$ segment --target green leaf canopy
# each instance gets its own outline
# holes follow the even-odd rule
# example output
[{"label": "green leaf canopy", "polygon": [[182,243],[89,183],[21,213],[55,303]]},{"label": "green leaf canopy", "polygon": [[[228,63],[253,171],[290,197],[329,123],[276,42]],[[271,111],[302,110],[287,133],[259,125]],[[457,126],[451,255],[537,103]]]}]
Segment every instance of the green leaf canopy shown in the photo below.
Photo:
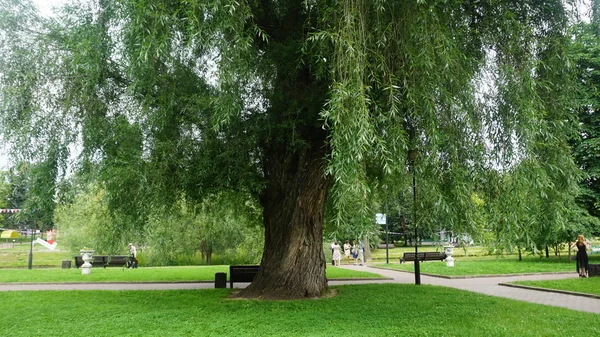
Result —
[{"label": "green leaf canopy", "polygon": [[[575,169],[563,144],[570,125],[567,93],[571,82],[569,61],[565,56],[568,5],[563,1],[539,1],[245,0],[79,0],[48,21],[37,17],[28,1],[0,0],[2,41],[1,126],[5,137],[31,159],[55,163],[57,178],[67,169],[65,152],[71,143],[81,144],[77,168],[94,172],[105,186],[110,208],[124,215],[122,224],[142,224],[150,207],[175,203],[177,199],[197,200],[214,191],[228,189],[247,191],[261,201],[265,228],[265,248],[261,264],[264,269],[242,296],[297,298],[319,296],[327,289],[322,246],[324,200],[331,200],[331,217],[338,226],[355,227],[368,226],[371,215],[368,206],[378,183],[393,186],[406,185],[409,166],[418,177],[422,209],[447,220],[448,229],[467,228],[473,211],[472,192],[492,182],[484,173],[514,168],[522,161],[546,162],[541,171],[552,172],[542,187],[557,186],[555,180],[569,181]],[[408,152],[416,156],[407,164]]]}]

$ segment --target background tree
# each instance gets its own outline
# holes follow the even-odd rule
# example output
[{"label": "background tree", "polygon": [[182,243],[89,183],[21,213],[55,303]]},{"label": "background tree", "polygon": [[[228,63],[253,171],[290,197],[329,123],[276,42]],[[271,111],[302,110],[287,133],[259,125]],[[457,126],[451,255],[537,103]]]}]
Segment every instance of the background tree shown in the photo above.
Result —
[{"label": "background tree", "polygon": [[211,264],[213,254],[217,254],[219,263],[258,263],[262,249],[261,241],[256,241],[262,231],[257,227],[260,222],[260,214],[256,205],[247,195],[237,194],[224,194],[204,200],[202,205],[196,206],[180,201],[176,207],[156,207],[148,217],[144,232],[121,237],[110,232],[114,226],[105,191],[94,184],[73,176],[70,189],[79,191],[60,202],[55,215],[55,222],[60,232],[61,245],[77,252],[84,247],[93,247],[98,254],[125,254],[127,243],[132,241],[137,246],[144,265],[154,266],[165,265],[186,265],[200,263],[200,254],[205,264]]},{"label": "background tree", "polygon": [[[577,70],[580,96],[578,103],[578,118],[581,124],[581,131],[573,137],[573,154],[576,162],[586,175],[581,184],[582,193],[578,198],[579,205],[591,215],[595,217],[596,221],[587,221],[590,225],[585,230],[597,236],[600,232],[600,227],[597,222],[600,217],[600,116],[599,112],[600,102],[600,47],[598,43],[600,35],[599,27],[597,7],[592,16],[593,20],[590,24],[581,23],[574,28],[574,43],[572,51]],[[593,3],[598,6],[597,2]]]},{"label": "background tree", "polygon": [[60,234],[58,241],[63,247],[68,247],[73,253],[77,253],[85,247],[94,249],[97,254],[110,254],[117,255],[123,253],[127,243],[123,238],[117,238],[110,233],[111,223],[110,215],[106,201],[104,200],[105,192],[94,185],[90,184],[81,189],[73,199],[73,203],[63,203],[58,206],[55,213],[55,221]]},{"label": "background tree", "polygon": [[[27,2],[1,1],[2,34],[1,125],[5,137],[19,148],[29,147],[28,156],[53,167],[48,176],[60,177],[65,167],[67,145],[81,138],[81,168],[98,163],[100,180],[114,221],[112,235],[120,235],[143,228],[153,207],[175,207],[180,199],[195,203],[223,189],[250,194],[262,205],[265,239],[260,274],[239,296],[271,298],[296,298],[320,296],[327,290],[323,244],[323,216],[327,198],[331,198],[331,223],[361,234],[374,224],[370,203],[375,184],[397,185],[408,174],[407,153],[417,154],[412,164],[417,180],[419,214],[433,214],[419,221],[425,226],[441,218],[448,229],[469,233],[476,209],[471,196],[489,168],[511,166],[521,161],[553,160],[541,170],[554,169],[566,153],[553,150],[565,135],[563,87],[568,89],[565,63],[555,62],[563,58],[568,14],[563,1],[426,1],[346,0],[322,1],[291,0],[263,1],[203,0],[112,0],[81,1],[65,9],[56,21],[42,21]],[[569,181],[573,168],[567,157],[562,172],[547,177]],[[534,146],[549,143],[545,157]]]},{"label": "background tree", "polygon": [[258,227],[260,215],[257,207],[247,195],[222,193],[206,199],[197,208],[182,202],[179,208],[171,208],[170,213],[166,213],[163,209],[158,209],[150,216],[150,220],[146,227],[148,231],[143,240],[149,247],[144,252],[145,262],[155,265],[192,264],[196,262],[199,254],[205,264],[209,265],[213,264],[213,255],[218,257],[217,263],[230,264],[250,264],[259,262],[262,251],[262,242],[258,240],[263,232]]},{"label": "background tree", "polygon": [[[11,193],[11,186],[8,182],[8,171],[2,171],[0,174],[0,208],[7,208],[8,203],[8,199]],[[6,226],[6,216],[0,216],[0,227],[5,228]]]},{"label": "background tree", "polygon": [[[19,172],[16,168],[2,173],[2,181],[3,179],[2,188],[2,208],[23,209],[27,191],[25,175],[17,173]],[[2,216],[2,226],[7,228],[20,229],[24,229],[26,226],[22,218],[15,217],[15,214],[6,214]]]}]

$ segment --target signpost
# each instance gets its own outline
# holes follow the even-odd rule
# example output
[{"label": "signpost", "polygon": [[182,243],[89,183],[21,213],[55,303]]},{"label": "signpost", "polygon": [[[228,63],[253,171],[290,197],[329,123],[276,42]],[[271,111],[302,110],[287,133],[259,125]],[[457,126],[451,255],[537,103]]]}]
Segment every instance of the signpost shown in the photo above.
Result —
[{"label": "signpost", "polygon": [[376,216],[376,223],[380,225],[385,225],[386,227],[386,264],[389,264],[389,260],[388,233],[388,227],[386,219],[386,215],[381,213],[378,213],[374,216]]},{"label": "signpost", "polygon": [[33,248],[35,233],[36,233],[34,229],[31,229],[30,236],[31,241],[30,244],[30,250],[28,258],[28,269],[32,270],[33,251],[32,253]]}]

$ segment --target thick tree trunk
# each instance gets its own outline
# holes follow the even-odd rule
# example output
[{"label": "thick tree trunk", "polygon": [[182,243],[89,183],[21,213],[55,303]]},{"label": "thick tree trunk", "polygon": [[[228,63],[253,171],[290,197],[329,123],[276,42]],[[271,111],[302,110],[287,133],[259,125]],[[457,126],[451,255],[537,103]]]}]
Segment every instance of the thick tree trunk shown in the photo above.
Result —
[{"label": "thick tree trunk", "polygon": [[373,260],[372,259],[370,245],[368,238],[368,237],[365,236],[363,240],[364,245],[364,256],[365,262],[369,262]]},{"label": "thick tree trunk", "polygon": [[268,185],[260,200],[264,207],[265,241],[260,271],[250,286],[242,290],[237,296],[248,298],[283,299],[292,299],[318,297],[324,294],[328,289],[325,273],[326,263],[323,248],[323,215],[326,196],[329,186],[329,181],[324,175],[325,151],[315,145],[291,156],[283,151],[274,151],[266,156],[265,169]]},{"label": "thick tree trunk", "polygon": [[304,42],[312,30],[307,23],[314,19],[307,16],[305,0],[293,0],[281,5],[277,2],[259,1],[253,11],[257,24],[269,35],[269,44],[257,38],[257,46],[263,53],[260,58],[267,61],[268,68],[273,67],[272,92],[267,91],[266,97],[269,101],[265,122],[270,125],[266,134],[261,135],[260,142],[266,185],[260,196],[265,228],[265,242],[260,271],[251,285],[238,294],[242,297],[278,299],[288,299],[318,297],[328,290],[325,272],[326,263],[323,248],[323,217],[326,195],[329,188],[329,180],[325,175],[328,131],[324,129],[320,115],[330,89],[330,80],[325,76],[315,76],[313,69],[303,57]]}]

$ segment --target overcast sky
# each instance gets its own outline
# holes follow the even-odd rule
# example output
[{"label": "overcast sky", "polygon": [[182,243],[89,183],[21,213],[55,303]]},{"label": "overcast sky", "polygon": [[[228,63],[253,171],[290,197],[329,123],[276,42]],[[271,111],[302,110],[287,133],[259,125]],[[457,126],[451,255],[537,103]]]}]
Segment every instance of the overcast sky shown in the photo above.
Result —
[{"label": "overcast sky", "polygon": [[58,6],[66,2],[66,0],[32,0],[34,4],[36,4],[43,15],[49,15],[52,13],[51,8],[57,6]]}]

